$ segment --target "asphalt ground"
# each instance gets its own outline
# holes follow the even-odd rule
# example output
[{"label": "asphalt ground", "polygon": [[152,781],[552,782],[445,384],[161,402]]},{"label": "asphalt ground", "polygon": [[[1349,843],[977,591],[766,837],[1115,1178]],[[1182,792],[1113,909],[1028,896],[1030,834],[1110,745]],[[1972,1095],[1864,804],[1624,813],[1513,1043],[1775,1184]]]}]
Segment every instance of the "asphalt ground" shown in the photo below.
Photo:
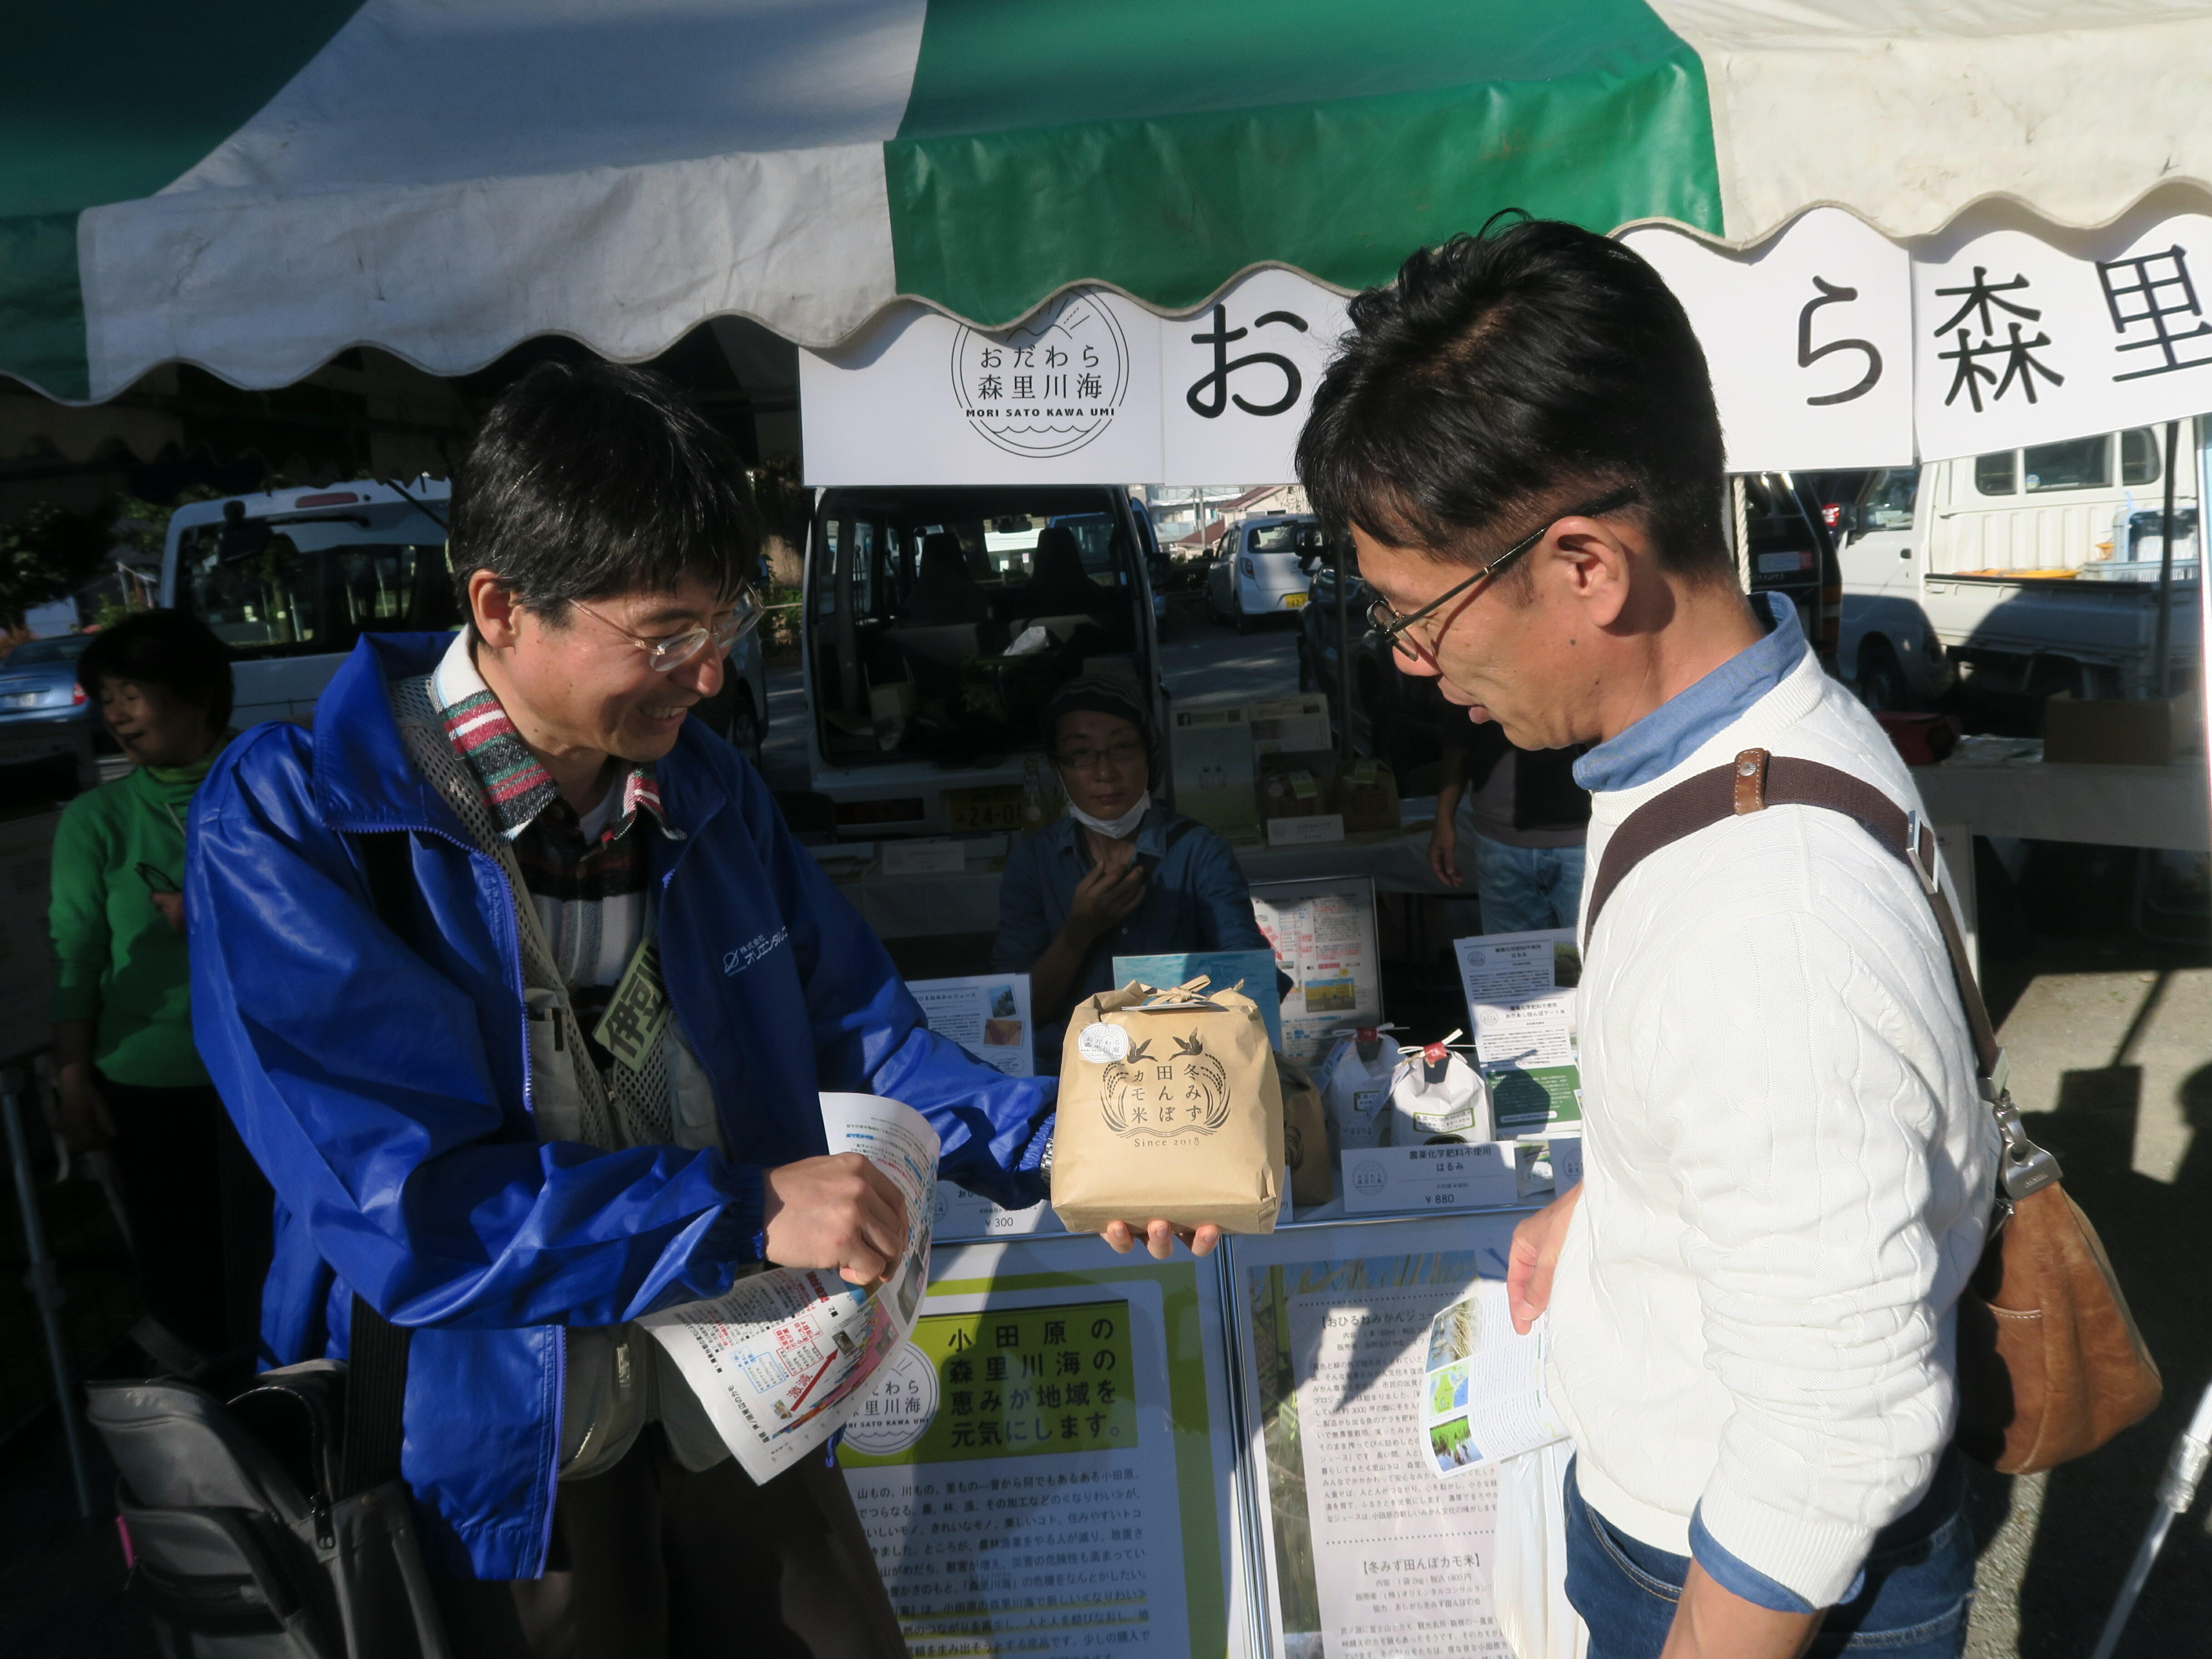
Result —
[{"label": "asphalt ground", "polygon": [[[2212,1304],[2200,1267],[2212,1237],[2212,950],[2204,939],[2154,943],[2129,925],[2134,865],[2127,856],[2062,848],[2039,853],[2017,890],[1992,858],[1980,859],[1984,978],[2013,1064],[2012,1085],[2033,1133],[2060,1156],[2070,1192],[2099,1227],[2167,1384],[2167,1400],[2153,1419],[2094,1455],[2046,1475],[2014,1480],[1974,1470],[1969,1499],[1979,1554],[1978,1590],[1967,1650],[1972,1659],[2086,1659],[2149,1515],[2159,1471],[2189,1410],[2212,1376]],[[122,1564],[111,1521],[77,1521],[67,1463],[51,1413],[0,1446],[0,1653],[32,1659],[138,1659],[158,1650],[121,1589]],[[2119,1651],[2122,1659],[2165,1659],[2212,1651],[2212,1493],[2173,1528]],[[1297,689],[1291,635],[1270,629],[1245,638],[1201,623],[1181,629],[1162,646],[1164,678],[1180,707],[1291,694]],[[793,660],[775,670],[766,769],[778,787],[804,787],[803,707]],[[94,1477],[103,1501],[112,1482],[101,1462]]]}]

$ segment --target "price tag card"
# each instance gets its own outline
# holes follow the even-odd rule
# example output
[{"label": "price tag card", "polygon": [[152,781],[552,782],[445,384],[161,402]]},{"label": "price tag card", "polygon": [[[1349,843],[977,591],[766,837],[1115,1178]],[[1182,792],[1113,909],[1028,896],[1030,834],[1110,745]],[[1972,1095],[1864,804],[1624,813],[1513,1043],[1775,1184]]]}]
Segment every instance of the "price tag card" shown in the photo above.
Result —
[{"label": "price tag card", "polygon": [[882,843],[883,873],[888,877],[961,873],[964,870],[966,856],[963,843],[957,841],[921,840],[907,842],[888,841]]},{"label": "price tag card", "polygon": [[1345,837],[1344,822],[1341,813],[1270,818],[1267,825],[1269,845],[1279,847],[1340,842]]},{"label": "price tag card", "polygon": [[1513,1206],[1520,1201],[1520,1182],[1513,1148],[1509,1143],[1486,1142],[1417,1146],[1394,1146],[1347,1151],[1343,1160],[1344,1201],[1347,1213],[1419,1212]]}]

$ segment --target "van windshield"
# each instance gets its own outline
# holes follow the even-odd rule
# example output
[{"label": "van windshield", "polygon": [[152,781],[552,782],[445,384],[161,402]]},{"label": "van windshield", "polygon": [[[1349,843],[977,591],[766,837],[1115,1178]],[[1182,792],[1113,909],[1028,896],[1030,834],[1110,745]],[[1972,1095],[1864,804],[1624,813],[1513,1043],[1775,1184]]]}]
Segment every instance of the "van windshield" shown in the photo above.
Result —
[{"label": "van windshield", "polygon": [[1889,469],[1877,472],[1869,482],[1863,502],[1860,527],[1866,532],[1911,530],[1919,473],[1917,467]]},{"label": "van windshield", "polygon": [[[442,631],[459,625],[451,571],[444,543],[359,541],[303,549],[294,532],[280,526],[259,547],[226,548],[217,525],[180,532],[175,594],[176,607],[200,617],[223,641],[247,658],[349,652],[365,632]],[[327,540],[327,531],[319,525],[313,539]]]},{"label": "van windshield", "polygon": [[960,764],[1040,747],[1036,715],[1058,686],[1079,673],[1106,673],[1145,684],[1139,606],[1146,605],[1131,508],[1110,489],[1013,487],[828,490],[818,505],[808,553],[808,650],[822,754],[836,765],[860,765],[921,758]]}]

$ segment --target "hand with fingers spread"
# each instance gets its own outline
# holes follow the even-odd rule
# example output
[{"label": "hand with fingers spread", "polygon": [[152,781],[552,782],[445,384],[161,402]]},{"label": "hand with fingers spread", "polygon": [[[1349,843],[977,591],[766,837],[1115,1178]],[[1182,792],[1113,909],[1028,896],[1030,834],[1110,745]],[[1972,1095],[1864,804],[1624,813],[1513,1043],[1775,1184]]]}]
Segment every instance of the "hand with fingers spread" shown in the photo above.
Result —
[{"label": "hand with fingers spread", "polygon": [[1548,1305],[1557,1261],[1582,1190],[1579,1183],[1542,1210],[1517,1224],[1511,1241],[1507,1278],[1509,1310],[1516,1332],[1525,1335]]},{"label": "hand with fingers spread", "polygon": [[1110,1221],[1100,1234],[1115,1252],[1127,1255],[1141,1238],[1153,1259],[1165,1261],[1170,1257],[1176,1239],[1180,1238],[1191,1250],[1194,1256],[1206,1256],[1218,1245],[1222,1236],[1219,1227],[1208,1224],[1192,1228],[1176,1227],[1166,1220],[1156,1218],[1140,1226],[1121,1220]]},{"label": "hand with fingers spread", "polygon": [[866,1285],[884,1279],[895,1267],[906,1245],[908,1224],[904,1199],[889,1176],[860,1153],[849,1152],[805,1159],[765,1170],[763,1176],[764,1221],[768,1259],[776,1266],[836,1269],[850,1284]]}]

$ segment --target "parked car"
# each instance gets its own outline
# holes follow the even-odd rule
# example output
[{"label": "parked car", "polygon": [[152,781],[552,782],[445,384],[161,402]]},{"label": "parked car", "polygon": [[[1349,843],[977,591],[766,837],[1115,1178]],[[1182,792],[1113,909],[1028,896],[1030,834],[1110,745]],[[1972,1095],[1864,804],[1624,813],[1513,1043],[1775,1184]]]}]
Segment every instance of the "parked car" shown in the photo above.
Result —
[{"label": "parked car", "polygon": [[1249,633],[1261,617],[1294,613],[1306,604],[1309,562],[1323,550],[1325,538],[1317,520],[1310,515],[1284,515],[1250,519],[1221,539],[1206,573],[1206,605],[1209,619],[1234,625],[1239,633]]},{"label": "parked car", "polygon": [[1053,690],[1079,672],[1121,678],[1152,698],[1161,731],[1168,730],[1142,510],[1125,489],[1106,486],[830,488],[818,497],[806,547],[802,623],[811,790],[828,798],[834,828],[854,838],[1019,830],[1025,780],[1042,780],[1037,714]]},{"label": "parked car", "polygon": [[[1906,708],[1942,696],[1965,675],[1981,690],[2039,698],[2063,690],[2078,697],[2148,696],[2157,617],[2163,434],[2147,428],[1871,473],[1846,514],[1840,652],[1841,671],[1875,708]],[[2185,672],[2197,658],[2200,571],[2197,491],[2192,468],[2178,476],[2172,662]],[[2178,453],[2194,455],[2195,436],[2185,422]]]},{"label": "parked car", "polygon": [[[161,602],[201,617],[234,653],[235,726],[276,720],[309,720],[320,693],[363,633],[447,631],[461,622],[446,544],[447,482],[423,477],[403,486],[380,480],[267,492],[185,506],[172,516],[165,544]],[[695,714],[757,761],[767,711],[765,666],[757,632],[733,650],[722,691]]]},{"label": "parked car", "polygon": [[10,793],[19,790],[67,797],[94,779],[94,737],[99,727],[99,711],[76,682],[75,665],[94,636],[67,635],[26,641],[15,647],[0,664],[0,769],[5,769]]}]

